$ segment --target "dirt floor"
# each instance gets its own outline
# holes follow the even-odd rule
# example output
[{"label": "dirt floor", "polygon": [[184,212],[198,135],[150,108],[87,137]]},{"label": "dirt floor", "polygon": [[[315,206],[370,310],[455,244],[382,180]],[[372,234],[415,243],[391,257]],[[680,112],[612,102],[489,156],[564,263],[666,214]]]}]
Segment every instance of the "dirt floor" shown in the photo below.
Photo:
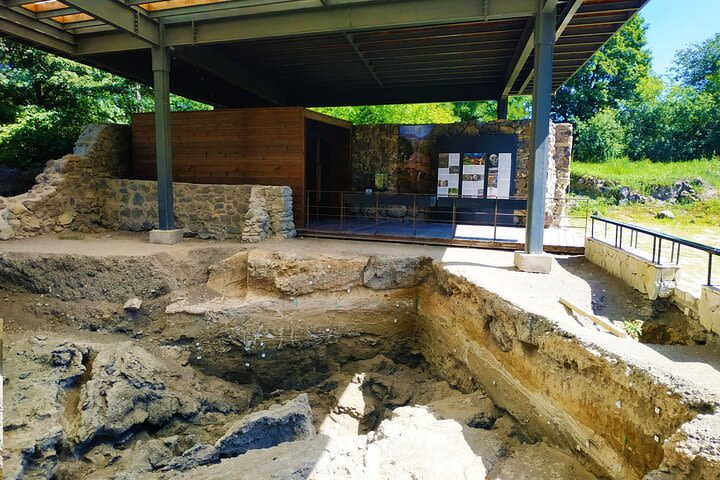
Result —
[{"label": "dirt floor", "polygon": [[[613,476],[577,453],[536,435],[495,401],[496,394],[475,381],[471,389],[426,361],[415,339],[421,274],[408,279],[406,263],[379,267],[375,277],[356,283],[353,271],[375,255],[427,258],[452,275],[458,276],[529,313],[548,319],[590,351],[595,349],[645,371],[658,382],[713,411],[720,400],[720,350],[716,338],[702,333],[673,306],[649,300],[580,257],[559,257],[551,275],[542,276],[515,271],[510,252],[313,239],[271,240],[260,244],[272,256],[255,256],[248,264],[256,285],[232,285],[240,297],[206,288],[209,272],[217,271],[224,260],[249,247],[240,243],[187,240],[178,246],[149,245],[144,235],[111,233],[39,237],[0,244],[0,268],[7,275],[0,283],[0,319],[4,319],[5,391],[5,474],[14,479],[34,475],[61,478],[247,478],[305,478],[528,478],[569,479]],[[644,331],[640,342],[615,337],[574,316],[557,301],[560,294],[612,321],[643,320]],[[137,296],[140,308],[124,308],[125,302]],[[717,438],[717,432],[704,432],[704,438]],[[425,272],[425,264],[413,265],[417,272]]]}]

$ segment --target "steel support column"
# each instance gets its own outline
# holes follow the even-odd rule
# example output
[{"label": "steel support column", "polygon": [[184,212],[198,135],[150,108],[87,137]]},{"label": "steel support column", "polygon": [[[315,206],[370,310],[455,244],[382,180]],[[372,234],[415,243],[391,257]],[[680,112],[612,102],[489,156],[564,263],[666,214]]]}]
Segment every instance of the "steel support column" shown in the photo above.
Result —
[{"label": "steel support column", "polygon": [[504,97],[497,100],[497,118],[500,120],[507,120],[508,112],[508,101],[509,101],[508,97]]},{"label": "steel support column", "polygon": [[152,66],[154,84],[156,151],[159,230],[174,230],[173,183],[171,140],[169,89],[169,79],[170,61],[167,47],[152,47]]},{"label": "steel support column", "polygon": [[548,10],[546,0],[537,0],[537,8],[534,37],[534,69],[535,75],[533,85],[533,118],[531,136],[531,163],[529,175],[526,235],[525,252],[532,254],[540,254],[543,250],[544,219],[549,147],[549,134],[552,82],[553,47],[555,39],[556,5]]}]

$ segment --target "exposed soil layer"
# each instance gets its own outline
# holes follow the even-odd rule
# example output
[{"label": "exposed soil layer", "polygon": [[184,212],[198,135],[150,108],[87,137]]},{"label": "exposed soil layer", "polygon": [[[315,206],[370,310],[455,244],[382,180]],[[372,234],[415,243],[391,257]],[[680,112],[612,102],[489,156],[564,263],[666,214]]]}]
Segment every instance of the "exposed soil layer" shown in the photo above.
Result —
[{"label": "exposed soil layer", "polygon": [[[576,337],[549,318],[532,312],[453,272],[441,263],[418,255],[381,256],[362,252],[343,254],[219,246],[185,249],[181,255],[158,253],[117,257],[30,253],[0,253],[0,317],[5,320],[6,401],[5,473],[10,479],[33,475],[49,478],[353,478],[414,476],[418,478],[642,478],[718,478],[717,396],[651,371]],[[648,307],[641,297],[631,297],[624,307],[616,305],[622,289],[597,272],[596,284],[606,282],[605,310],[613,312]],[[648,310],[648,321],[675,322],[677,344],[697,344],[675,313]],[[676,348],[710,349],[712,345],[696,345]]]}]

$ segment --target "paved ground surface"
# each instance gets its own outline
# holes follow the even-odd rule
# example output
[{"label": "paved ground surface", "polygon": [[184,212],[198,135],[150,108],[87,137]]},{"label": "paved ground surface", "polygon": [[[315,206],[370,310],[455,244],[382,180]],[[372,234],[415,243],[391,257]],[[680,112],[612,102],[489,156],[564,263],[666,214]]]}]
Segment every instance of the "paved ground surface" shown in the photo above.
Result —
[{"label": "paved ground surface", "polygon": [[[377,223],[371,220],[355,220],[351,219],[346,221],[330,220],[313,221],[306,230],[322,232],[339,232],[345,234],[368,236],[378,235],[391,236],[401,236],[431,239],[448,239],[471,240],[490,242],[517,243],[520,249],[525,241],[525,227],[459,224],[454,226],[447,223],[434,223],[419,221],[414,223],[410,221],[381,221]],[[545,228],[545,245],[558,246],[583,247],[585,232],[584,227]]]},{"label": "paved ground surface", "polygon": [[[641,344],[630,339],[621,339],[580,323],[557,300],[561,295],[614,321],[632,317],[639,307],[637,293],[581,257],[555,256],[556,263],[551,274],[545,275],[520,272],[514,269],[512,252],[477,249],[309,238],[300,238],[291,240],[270,239],[261,244],[273,249],[341,254],[425,255],[442,262],[447,269],[512,302],[522,309],[547,317],[591,347],[615,354],[630,363],[652,371],[655,376],[680,387],[720,395],[720,343],[716,341],[702,346],[677,346]],[[105,256],[128,255],[146,255],[165,252],[171,255],[181,256],[196,248],[208,248],[219,245],[245,248],[251,245],[234,242],[220,242],[189,239],[178,245],[169,246],[149,244],[147,234],[115,233],[108,234],[77,235],[62,239],[55,236],[44,236],[0,243],[0,252],[62,253]]]}]

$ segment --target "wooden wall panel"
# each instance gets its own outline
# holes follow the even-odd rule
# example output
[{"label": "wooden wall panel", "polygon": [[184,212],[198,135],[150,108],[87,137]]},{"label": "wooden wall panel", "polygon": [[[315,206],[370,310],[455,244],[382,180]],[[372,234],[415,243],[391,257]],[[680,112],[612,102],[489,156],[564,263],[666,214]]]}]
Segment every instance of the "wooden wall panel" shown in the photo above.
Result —
[{"label": "wooden wall panel", "polygon": [[[305,143],[305,130],[303,108],[273,108],[267,109],[218,110],[210,111],[172,112],[171,123],[174,180],[180,182],[222,184],[253,184],[286,185],[292,187],[295,219],[296,224],[299,228],[304,225]],[[156,180],[154,113],[132,115],[132,174],[134,178]]]}]

